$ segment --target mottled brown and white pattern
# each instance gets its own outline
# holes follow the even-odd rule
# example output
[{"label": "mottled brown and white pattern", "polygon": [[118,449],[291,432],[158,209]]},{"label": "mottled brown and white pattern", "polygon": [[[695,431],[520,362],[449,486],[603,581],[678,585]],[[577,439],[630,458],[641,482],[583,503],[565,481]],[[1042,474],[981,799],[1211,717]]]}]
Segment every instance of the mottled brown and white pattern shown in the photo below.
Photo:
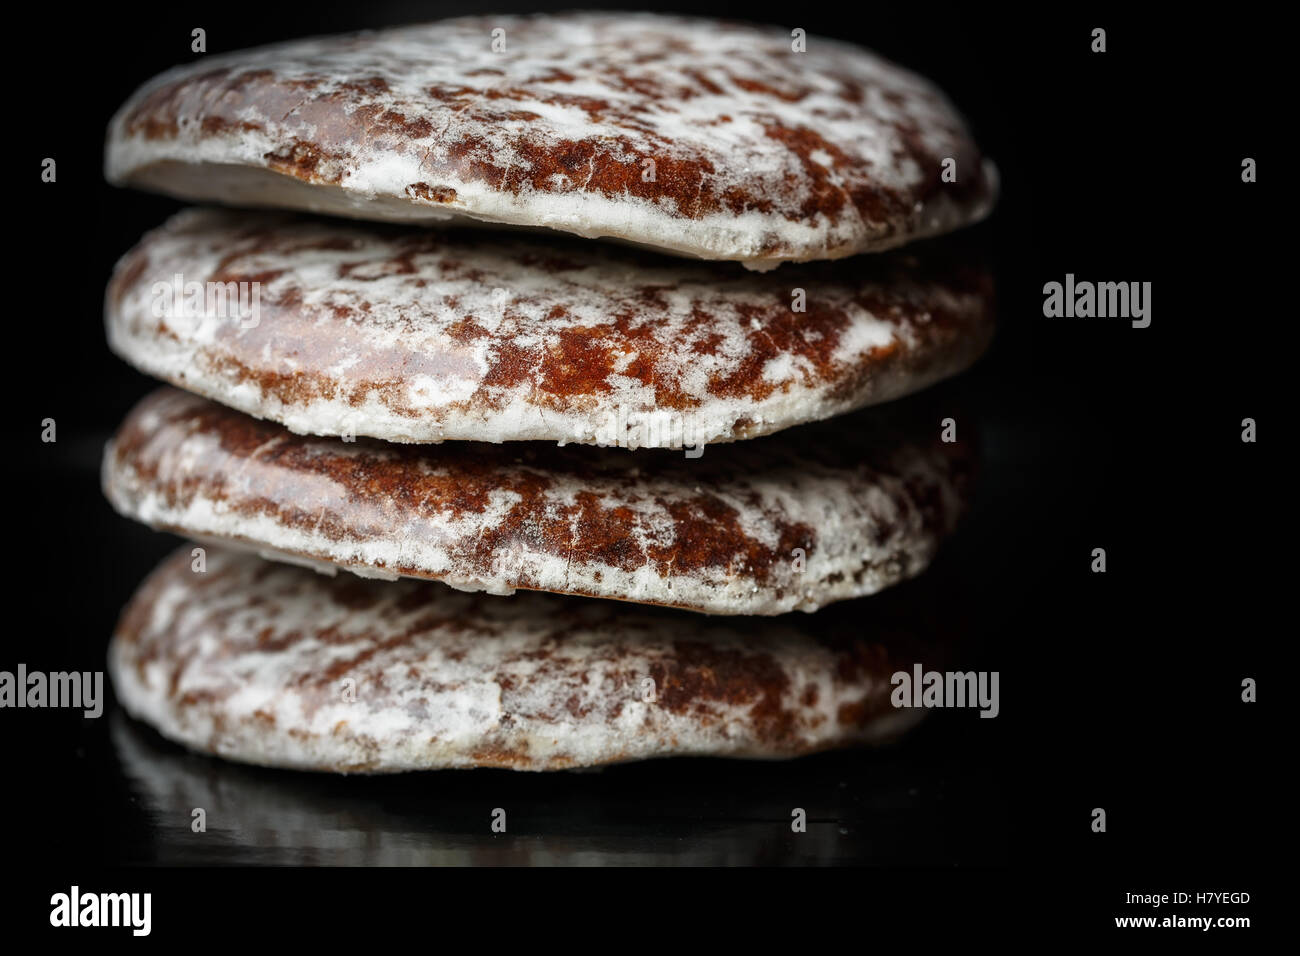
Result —
[{"label": "mottled brown and white pattern", "polygon": [[[419,231],[270,214],[189,209],[150,234],[119,262],[106,296],[107,334],[113,350],[146,373],[303,434],[362,435],[400,442],[537,440],[636,447],[682,447],[752,437],[904,395],[964,369],[983,351],[993,331],[991,281],[945,243],[918,258],[905,251],[851,263],[800,266],[761,276],[721,264],[695,263],[571,240],[541,244],[498,235]],[[242,286],[246,310],[234,308]]]},{"label": "mottled brown and white pattern", "polygon": [[156,527],[195,537],[237,543],[272,557],[370,576],[433,578],[459,588],[505,594],[523,588],[664,605],[712,613],[772,615],[872,593],[922,571],[964,507],[971,456],[966,445],[939,442],[939,416],[924,422],[921,436],[891,434],[857,415],[707,451],[698,460],[668,451],[579,448],[534,443],[415,446],[303,437],[183,392],[164,388],[137,405],[105,452],[103,479],[106,496],[121,513]]},{"label": "mottled brown and white pattern", "polygon": [[776,758],[890,738],[914,722],[921,711],[892,708],[890,673],[910,668],[914,655],[901,656],[888,623],[858,612],[848,628],[819,627],[815,638],[786,619],[734,627],[727,623],[669,612],[529,593],[506,599],[464,594],[424,582],[380,583],[348,577],[330,578],[217,548],[207,551],[205,572],[194,571],[188,547],[173,555],[148,578],[124,611],[109,650],[109,668],[118,698],[130,714],[186,746],[237,761],[288,768],[369,773],[459,767],[553,770],[676,755]]},{"label": "mottled brown and white pattern", "polygon": [[[193,200],[298,209],[370,219],[430,222],[453,219],[550,228],[589,237],[610,237],[694,257],[741,261],[754,268],[875,251],[953,229],[985,216],[994,201],[997,177],[951,104],[928,82],[862,49],[820,37],[807,37],[806,52],[795,52],[789,30],[649,14],[575,13],[533,17],[474,17],[348,36],[318,38],[212,57],[163,73],[131,96],[109,124],[106,162],[108,179]],[[492,48],[495,30],[503,31],[504,51]],[[952,160],[955,182],[943,178],[945,160]]]}]

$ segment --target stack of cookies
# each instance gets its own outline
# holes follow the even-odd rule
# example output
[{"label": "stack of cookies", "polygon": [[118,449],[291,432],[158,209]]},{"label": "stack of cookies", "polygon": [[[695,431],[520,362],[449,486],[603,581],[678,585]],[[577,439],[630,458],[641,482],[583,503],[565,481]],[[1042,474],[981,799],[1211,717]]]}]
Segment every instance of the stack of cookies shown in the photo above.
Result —
[{"label": "stack of cookies", "polygon": [[169,384],[133,409],[104,454],[103,489],[121,514],[193,540],[147,579],[124,612],[110,649],[110,675],[127,711],[188,747],[255,764],[348,772],[479,766],[545,770],[681,754],[776,758],[893,737],[916,717],[888,699],[908,621],[874,614],[872,594],[923,571],[967,501],[971,453],[911,400],[891,402],[969,367],[992,336],[991,282],[946,240],[886,251],[981,219],[994,201],[996,178],[951,106],[930,84],[861,49],[791,31],[674,17],[589,14],[470,18],[209,57],[146,83],[111,120],[106,163],[109,180],[223,208],[188,208],[148,235],[118,263],[105,298],[109,344],[125,361]]}]

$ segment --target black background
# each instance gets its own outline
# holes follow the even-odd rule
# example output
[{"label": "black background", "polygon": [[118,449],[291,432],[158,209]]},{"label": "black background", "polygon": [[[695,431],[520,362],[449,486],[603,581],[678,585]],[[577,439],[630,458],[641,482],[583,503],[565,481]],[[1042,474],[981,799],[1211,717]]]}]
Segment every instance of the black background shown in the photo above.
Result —
[{"label": "black background", "polygon": [[[1089,925],[1123,913],[1122,892],[1252,888],[1276,825],[1264,806],[1274,772],[1275,648],[1294,627],[1278,616],[1286,504],[1280,471],[1263,460],[1287,426],[1279,400],[1286,325],[1278,291],[1291,283],[1280,203],[1286,172],[1270,149],[1280,117],[1281,30],[1261,20],[1221,17],[1208,24],[1118,6],[1030,13],[962,6],[697,4],[676,9],[770,22],[861,43],[939,82],[963,112],[1002,175],[1002,202],[977,234],[997,265],[1000,329],[992,352],[957,386],[977,407],[987,451],[978,508],[933,573],[976,621],[967,659],[1002,674],[1002,717],[941,713],[899,748],[770,765],[680,760],[555,777],[479,772],[345,780],[260,771],[188,755],[110,713],[97,722],[54,711],[3,711],[9,847],[39,873],[29,917],[44,922],[49,893],[100,867],[125,864],[377,862],[778,863],[830,862],[1002,868],[925,886],[943,900],[1005,884],[1036,897],[1006,896],[1004,906],[1028,916],[1073,906]],[[181,204],[105,185],[101,173],[103,132],[110,114],[141,81],[190,55],[190,29],[205,27],[211,53],[306,35],[478,12],[476,5],[371,2],[355,8],[240,3],[132,6],[10,35],[44,57],[18,137],[9,142],[7,182],[26,210],[11,222],[8,410],[11,565],[1,669],[99,669],[115,617],[137,582],[176,542],[115,516],[98,491],[97,456],[114,425],[153,384],[108,353],[101,326],[102,290],[115,259]],[[1070,272],[1082,279],[1153,282],[1153,324],[1144,330],[1116,320],[1046,320],[1041,286]],[[187,808],[195,790],[229,810],[202,835],[189,834]],[[509,838],[486,832],[490,807],[515,806]],[[788,834],[789,806],[806,806],[814,823],[803,839]],[[122,747],[159,772],[148,783],[121,766]],[[1239,701],[1244,676],[1260,680],[1261,704]],[[1240,420],[1258,419],[1260,444],[1240,442]],[[1242,157],[1260,161],[1260,183],[1241,183]],[[1092,27],[1108,29],[1108,53],[1089,52]],[[58,183],[39,182],[43,157],[58,158]],[[1089,573],[1092,548],[1107,548],[1108,573]],[[1107,809],[1108,833],[1090,832],[1091,808]],[[58,444],[40,443],[40,422],[58,420]],[[542,4],[494,3],[499,12],[542,10]]]}]

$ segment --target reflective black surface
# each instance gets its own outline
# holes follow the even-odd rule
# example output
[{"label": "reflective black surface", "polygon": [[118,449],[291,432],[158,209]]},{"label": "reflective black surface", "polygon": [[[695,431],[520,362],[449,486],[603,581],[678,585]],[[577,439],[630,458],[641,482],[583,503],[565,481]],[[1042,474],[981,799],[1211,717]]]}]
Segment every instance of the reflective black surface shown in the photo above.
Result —
[{"label": "reflective black surface", "polygon": [[[993,770],[952,749],[941,728],[925,728],[905,744],[871,752],[819,755],[786,764],[676,759],[588,771],[533,775],[502,771],[436,772],[390,777],[328,777],[237,766],[186,753],[118,714],[111,722],[111,738],[133,803],[148,821],[149,840],[134,847],[144,861],[161,864],[600,865],[705,864],[709,865],[874,863],[929,864],[1005,862],[1006,833],[999,783]],[[506,810],[507,833],[494,835],[489,827],[494,809]],[[806,832],[791,832],[792,809],[806,810]],[[192,832],[195,807],[205,810],[206,832]]]}]

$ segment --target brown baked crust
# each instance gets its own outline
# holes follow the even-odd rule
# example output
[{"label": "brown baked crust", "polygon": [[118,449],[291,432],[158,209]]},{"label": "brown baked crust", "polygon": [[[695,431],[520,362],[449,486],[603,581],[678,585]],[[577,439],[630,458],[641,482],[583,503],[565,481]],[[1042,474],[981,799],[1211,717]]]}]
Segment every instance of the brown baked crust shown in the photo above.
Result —
[{"label": "brown baked crust", "polygon": [[[992,283],[964,243],[949,241],[849,262],[802,265],[761,276],[718,263],[689,262],[559,237],[543,245],[500,234],[411,230],[290,216],[187,209],[150,234],[117,264],[104,301],[112,348],[145,372],[299,433],[335,435],[350,433],[393,441],[530,440],[657,447],[710,444],[755,436],[893,399],[967,368],[986,347],[993,329]],[[182,298],[158,314],[159,290],[171,287],[178,275],[188,284],[257,291],[257,321],[230,316],[227,298],[207,300],[195,315]]]},{"label": "brown baked crust", "polygon": [[890,673],[937,660],[893,608],[847,607],[816,622],[802,617],[735,624],[656,609],[527,593],[507,599],[458,593],[426,582],[379,583],[346,576],[329,578],[219,548],[209,549],[198,571],[186,546],[147,578],[122,614],[108,655],[115,689],[128,712],[194,749],[252,763],[335,772],[385,772],[446,767],[501,767],[522,770],[552,770],[674,755],[776,758],[889,738],[914,722],[920,712],[892,708]]},{"label": "brown baked crust", "polygon": [[[986,215],[996,193],[996,175],[949,102],[928,82],[864,50],[820,37],[807,38],[807,52],[795,52],[788,30],[650,14],[574,13],[532,17],[472,17],[352,36],[317,38],[211,58],[168,72],[145,85],[123,106],[110,125],[106,163],[108,179],[199,200],[308,209],[375,219],[431,219],[455,216],[617,238],[702,258],[743,260],[757,268],[881,249],[955,228]],[[506,52],[492,52],[492,31],[504,30]],[[956,182],[944,182],[944,162],[955,162]]]},{"label": "brown baked crust", "polygon": [[938,417],[910,429],[884,425],[890,415],[851,416],[720,449],[694,460],[669,451],[569,448],[533,443],[406,446],[302,437],[188,394],[165,388],[139,403],[104,453],[104,491],[118,510],[147,524],[188,535],[232,541],[276,556],[309,560],[370,575],[433,578],[464,588],[508,592],[518,587],[652,603],[716,613],[775,614],[868,594],[920,572],[964,509],[973,455],[969,433],[956,445],[940,442]]}]

